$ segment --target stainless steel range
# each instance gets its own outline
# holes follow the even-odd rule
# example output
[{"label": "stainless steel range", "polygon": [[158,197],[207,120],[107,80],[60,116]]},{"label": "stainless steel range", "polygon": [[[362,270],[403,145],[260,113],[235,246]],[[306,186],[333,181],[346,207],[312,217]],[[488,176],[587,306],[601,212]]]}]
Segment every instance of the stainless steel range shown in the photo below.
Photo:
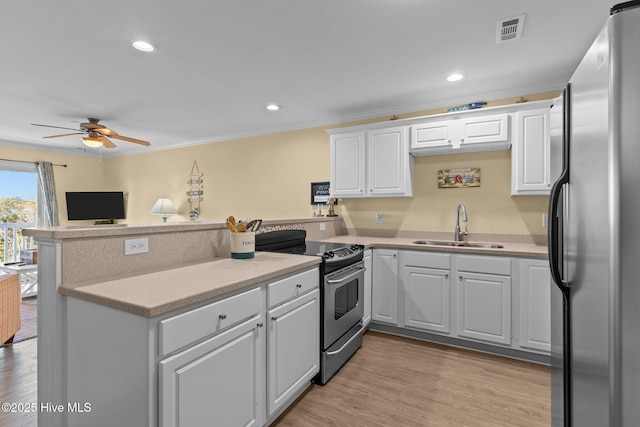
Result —
[{"label": "stainless steel range", "polygon": [[315,256],[323,257],[320,266],[320,331],[321,343],[320,372],[313,382],[323,385],[343,366],[362,344],[364,305],[363,307],[364,277],[363,246],[344,243],[332,243],[312,241],[306,241],[306,232],[302,230],[285,230],[265,233],[256,236],[256,250]]}]

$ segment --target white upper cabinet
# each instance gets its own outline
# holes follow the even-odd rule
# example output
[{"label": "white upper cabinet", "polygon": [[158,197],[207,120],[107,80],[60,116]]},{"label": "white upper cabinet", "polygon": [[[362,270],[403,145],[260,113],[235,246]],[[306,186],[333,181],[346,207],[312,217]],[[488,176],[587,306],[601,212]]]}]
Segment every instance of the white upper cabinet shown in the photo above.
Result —
[{"label": "white upper cabinet", "polygon": [[550,108],[541,108],[536,110],[521,111],[516,114],[516,129],[517,137],[512,149],[512,195],[549,195],[551,186],[550,159]]},{"label": "white upper cabinet", "polygon": [[340,197],[365,197],[365,131],[331,135],[330,140],[331,170],[331,190],[333,196]]},{"label": "white upper cabinet", "polygon": [[407,128],[402,126],[369,131],[366,145],[368,165],[368,179],[367,188],[369,196],[379,197],[384,196],[412,196],[412,185],[410,159],[408,147]]},{"label": "white upper cabinet", "polygon": [[484,151],[508,149],[510,145],[509,114],[493,114],[469,117],[465,116],[453,116],[445,121],[440,118],[435,120],[431,119],[411,126],[411,137],[410,152],[415,155],[421,155],[440,154],[449,152],[453,153],[457,150],[470,151]]},{"label": "white upper cabinet", "polygon": [[550,108],[552,99],[457,112],[439,114],[428,116],[328,130],[330,137],[331,175],[331,192],[335,197],[348,198],[373,197],[412,197],[413,156],[418,156],[504,150],[512,149],[512,195],[548,195],[553,178],[550,169]]},{"label": "white upper cabinet", "polygon": [[444,120],[446,121],[437,120],[411,126],[411,141],[410,148],[412,152],[421,149],[427,149],[441,147],[451,147],[455,138],[454,134],[455,129],[453,120]]},{"label": "white upper cabinet", "polygon": [[333,196],[347,198],[372,197],[412,197],[412,158],[409,153],[407,126],[400,126],[341,133],[331,133],[330,139],[331,165],[331,192]]}]

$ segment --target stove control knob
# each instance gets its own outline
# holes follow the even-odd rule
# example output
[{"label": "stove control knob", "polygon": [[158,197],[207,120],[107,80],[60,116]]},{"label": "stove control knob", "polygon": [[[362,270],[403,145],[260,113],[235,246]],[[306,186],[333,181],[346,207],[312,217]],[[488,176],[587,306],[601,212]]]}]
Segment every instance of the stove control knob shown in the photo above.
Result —
[{"label": "stove control knob", "polygon": [[324,258],[331,258],[335,256],[333,255],[335,255],[333,251],[327,251],[329,252],[325,252],[323,255]]}]

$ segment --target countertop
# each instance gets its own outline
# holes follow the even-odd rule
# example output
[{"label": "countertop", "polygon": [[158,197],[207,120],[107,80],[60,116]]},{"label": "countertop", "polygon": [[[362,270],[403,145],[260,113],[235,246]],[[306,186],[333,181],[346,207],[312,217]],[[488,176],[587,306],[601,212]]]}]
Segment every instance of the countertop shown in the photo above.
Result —
[{"label": "countertop", "polygon": [[297,271],[312,267],[320,263],[319,257],[260,252],[256,252],[254,259],[241,259],[221,258],[203,263],[90,284],[75,284],[71,286],[63,286],[59,289],[61,294],[106,306],[145,317],[152,317],[269,280]]},{"label": "countertop", "polygon": [[[145,317],[152,317],[294,272],[317,265],[322,260],[318,257],[262,252],[256,252],[255,258],[246,260],[226,258],[218,258],[208,262],[123,277],[118,277],[96,283],[76,283],[64,285],[60,288],[60,294],[81,299]],[[365,245],[365,248],[382,248],[457,253],[496,255],[547,259],[547,246],[527,242],[490,241],[485,243],[500,243],[504,248],[480,248],[421,245],[412,243],[416,240],[430,240],[419,237],[380,237],[349,235],[340,235],[323,241]]]},{"label": "countertop", "polygon": [[364,245],[366,249],[375,248],[381,248],[431,251],[457,253],[467,253],[479,255],[495,255],[546,259],[548,256],[548,250],[547,246],[528,242],[519,242],[499,240],[470,240],[470,242],[477,243],[497,243],[504,246],[503,248],[448,247],[450,246],[422,245],[412,243],[417,240],[444,240],[446,239],[415,237],[380,237],[349,235],[344,235],[325,240],[331,242],[340,242]]}]

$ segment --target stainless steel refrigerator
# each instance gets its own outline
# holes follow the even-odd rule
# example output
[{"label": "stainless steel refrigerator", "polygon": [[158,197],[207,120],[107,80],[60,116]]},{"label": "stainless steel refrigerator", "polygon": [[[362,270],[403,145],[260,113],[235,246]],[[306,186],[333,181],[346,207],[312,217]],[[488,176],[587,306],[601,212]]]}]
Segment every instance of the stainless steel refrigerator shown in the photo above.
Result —
[{"label": "stainless steel refrigerator", "polygon": [[562,160],[560,177],[553,187],[549,207],[549,257],[553,279],[557,285],[552,287],[552,426],[623,427],[640,425],[640,0],[615,5],[604,27],[571,78],[561,98],[552,109],[552,123],[560,123],[552,133],[552,155]]}]

